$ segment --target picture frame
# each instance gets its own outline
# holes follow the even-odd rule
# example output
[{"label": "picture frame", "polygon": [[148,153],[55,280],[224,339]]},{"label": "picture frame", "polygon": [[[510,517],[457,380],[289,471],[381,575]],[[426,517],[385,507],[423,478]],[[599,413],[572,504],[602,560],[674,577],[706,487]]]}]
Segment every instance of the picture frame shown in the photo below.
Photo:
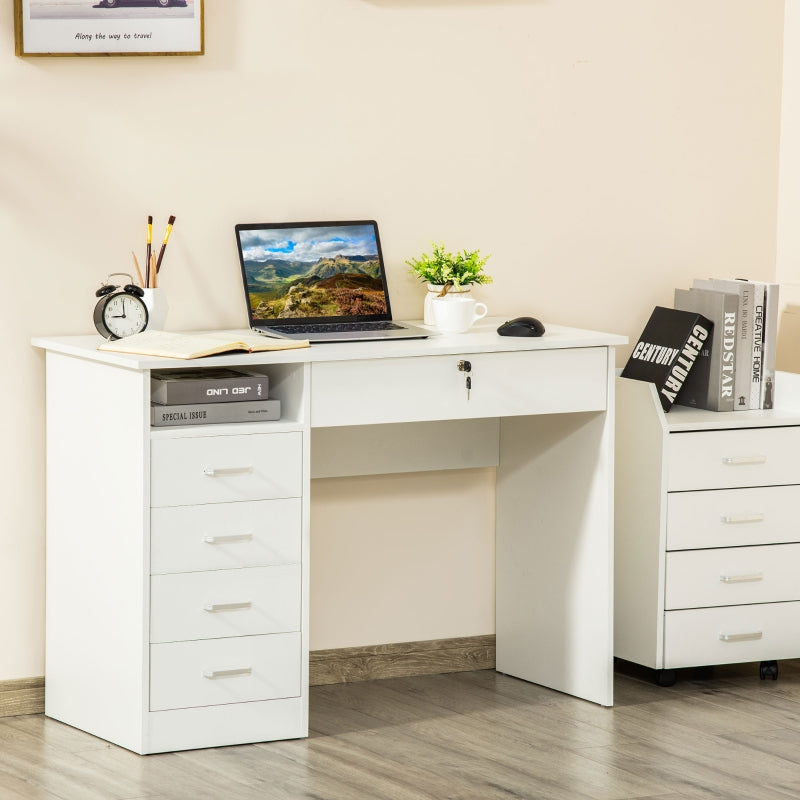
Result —
[{"label": "picture frame", "polygon": [[204,33],[203,0],[14,0],[15,38],[15,54],[19,56],[203,55],[204,51]]}]

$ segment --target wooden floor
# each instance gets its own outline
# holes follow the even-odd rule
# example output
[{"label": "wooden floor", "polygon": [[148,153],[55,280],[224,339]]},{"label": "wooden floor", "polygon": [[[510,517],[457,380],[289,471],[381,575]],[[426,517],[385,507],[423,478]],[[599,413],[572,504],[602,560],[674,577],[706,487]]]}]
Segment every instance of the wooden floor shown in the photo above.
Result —
[{"label": "wooden floor", "polygon": [[311,735],[309,739],[141,757],[40,715],[0,718],[0,799],[7,800],[260,800],[299,798],[327,800],[482,800],[528,798],[547,800],[664,800],[726,798],[741,800],[783,800],[800,797],[800,662],[781,662],[779,680],[759,681],[757,665],[717,668],[712,675],[686,672],[672,688],[656,687],[649,674],[618,664],[615,681],[615,708],[607,709],[489,671],[484,671],[313,687],[311,691]]}]

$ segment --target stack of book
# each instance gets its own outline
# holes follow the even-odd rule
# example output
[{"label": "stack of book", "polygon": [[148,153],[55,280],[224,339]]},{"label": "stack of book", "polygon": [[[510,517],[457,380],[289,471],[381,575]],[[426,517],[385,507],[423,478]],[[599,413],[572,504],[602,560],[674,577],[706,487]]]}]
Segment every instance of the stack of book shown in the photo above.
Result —
[{"label": "stack of book", "polygon": [[280,420],[280,400],[268,398],[268,377],[261,374],[229,368],[209,368],[202,369],[166,370],[162,372],[153,372],[151,376],[151,424],[156,427]]},{"label": "stack of book", "polygon": [[674,309],[702,314],[713,324],[713,330],[701,354],[702,366],[691,371],[675,403],[718,411],[735,411],[773,408],[775,399],[775,372],[779,295],[779,284],[739,279],[711,279],[694,279],[691,289],[674,289]]}]

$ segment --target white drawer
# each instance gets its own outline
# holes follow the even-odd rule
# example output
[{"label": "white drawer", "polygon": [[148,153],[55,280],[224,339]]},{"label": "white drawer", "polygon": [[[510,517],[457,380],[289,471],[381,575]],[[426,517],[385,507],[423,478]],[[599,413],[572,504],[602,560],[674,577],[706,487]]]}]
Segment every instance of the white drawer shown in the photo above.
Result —
[{"label": "white drawer", "polygon": [[800,444],[800,427],[777,427],[707,431],[670,434],[668,450],[668,474],[667,487],[670,492],[700,489],[715,489],[800,483],[800,460],[796,457]]},{"label": "white drawer", "polygon": [[[312,365],[311,425],[317,427],[447,419],[455,419],[605,410],[607,400],[607,348],[581,348],[576,349],[376,359],[361,361],[316,363]],[[471,389],[468,396],[466,388],[466,373],[458,370],[459,361],[470,361]]]},{"label": "white drawer", "polygon": [[791,658],[796,658],[800,649],[800,602],[763,604],[666,612],[665,617],[665,643],[663,668],[668,669],[693,666]]},{"label": "white drawer", "polygon": [[295,631],[300,630],[301,614],[301,573],[299,565],[277,566],[164,575],[151,577],[150,642],[163,642]]},{"label": "white drawer", "polygon": [[294,563],[299,563],[301,556],[301,502],[299,498],[156,508],[151,511],[151,574],[158,574]]},{"label": "white drawer", "polygon": [[151,442],[151,505],[155,507],[291,497],[300,497],[302,485],[302,433],[269,433],[226,436],[203,436],[168,439],[156,439]]},{"label": "white drawer", "polygon": [[299,696],[301,691],[301,635],[296,633],[150,645],[150,711],[265,700]]},{"label": "white drawer", "polygon": [[797,576],[797,566],[800,561],[800,544],[757,546],[669,552],[666,556],[666,579],[665,608],[669,610],[750,603],[764,603],[800,600],[800,583]]},{"label": "white drawer", "polygon": [[667,502],[667,550],[700,548],[724,547],[800,541],[800,485],[670,493]]}]

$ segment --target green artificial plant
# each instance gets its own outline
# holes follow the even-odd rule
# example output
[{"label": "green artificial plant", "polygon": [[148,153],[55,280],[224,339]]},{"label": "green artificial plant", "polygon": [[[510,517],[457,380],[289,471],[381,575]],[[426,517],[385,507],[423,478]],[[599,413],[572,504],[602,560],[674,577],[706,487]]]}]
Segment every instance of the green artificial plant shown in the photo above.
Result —
[{"label": "green artificial plant", "polygon": [[443,244],[432,243],[433,255],[424,253],[419,257],[406,261],[415,275],[421,280],[430,284],[443,286],[441,294],[446,294],[450,288],[458,288],[472,284],[487,284],[492,282],[492,278],[482,271],[490,256],[480,257],[480,250],[470,251],[464,250],[454,254],[445,250]]}]

